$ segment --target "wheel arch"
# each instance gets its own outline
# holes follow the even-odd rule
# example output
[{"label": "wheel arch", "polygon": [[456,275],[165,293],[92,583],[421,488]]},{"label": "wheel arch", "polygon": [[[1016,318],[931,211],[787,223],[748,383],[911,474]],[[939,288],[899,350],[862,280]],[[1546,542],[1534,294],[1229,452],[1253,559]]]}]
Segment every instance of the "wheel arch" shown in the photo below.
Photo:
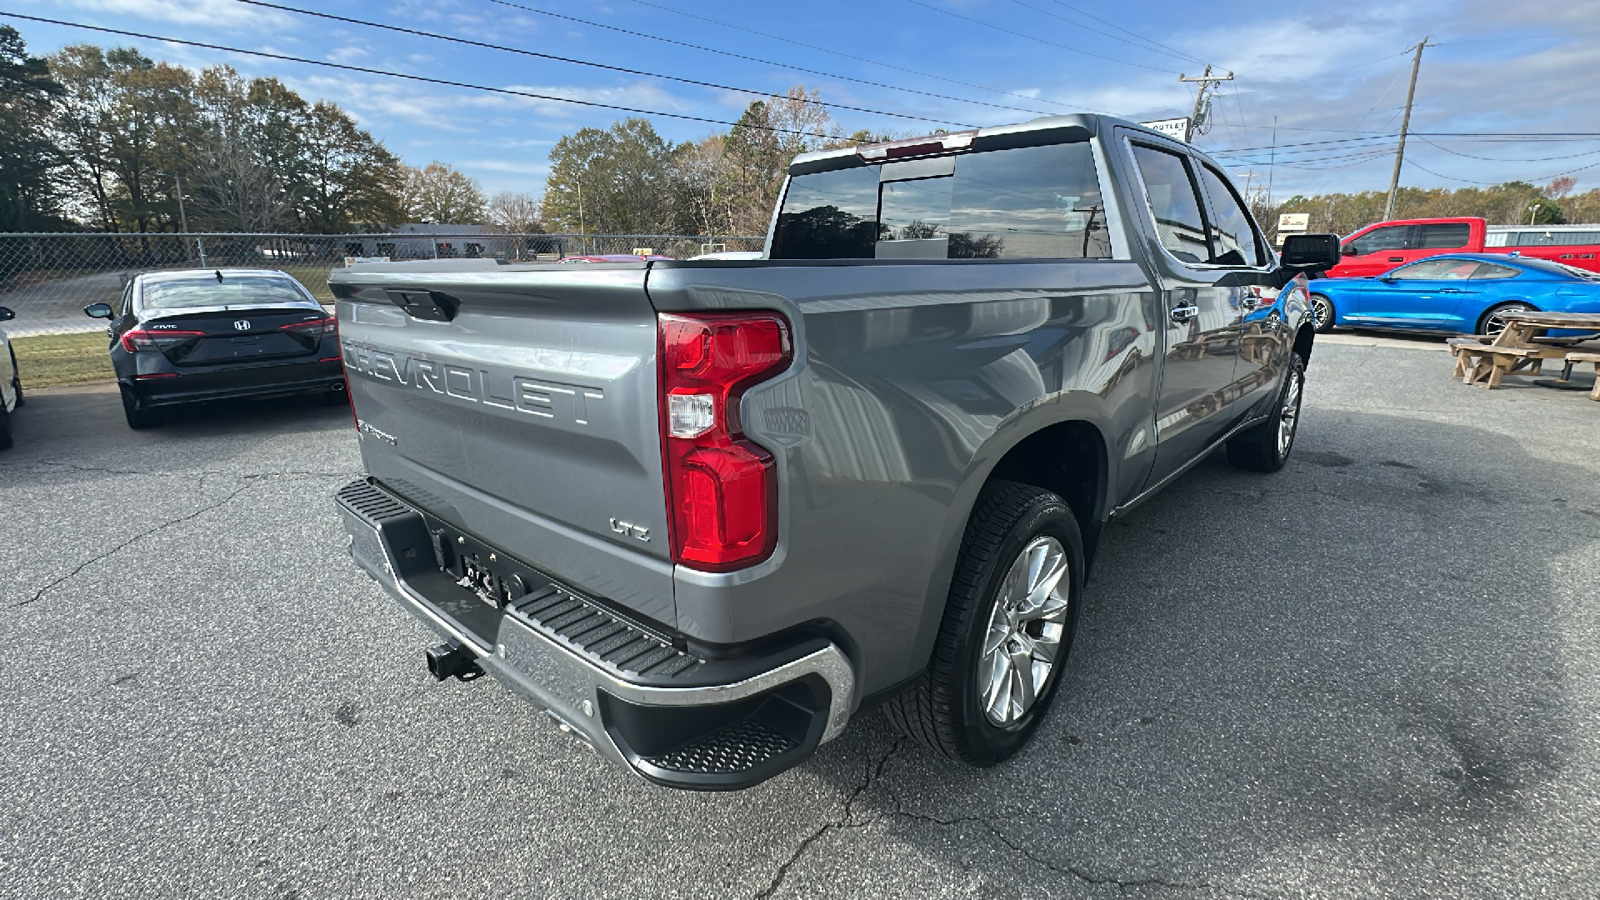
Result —
[{"label": "wheel arch", "polygon": [[[1109,451],[1107,422],[1100,412],[1101,399],[1095,396],[1050,416],[1037,409],[1034,416],[1019,417],[1002,426],[974,456],[952,502],[939,541],[937,567],[929,581],[928,593],[913,644],[918,673],[926,666],[944,616],[963,536],[984,487],[997,478],[1040,487],[1060,493],[1073,511],[1083,539],[1086,569],[1091,569],[1094,552],[1111,507],[1110,486],[1116,483],[1116,461]],[[1074,450],[1070,455],[1058,452],[1063,441]]]}]

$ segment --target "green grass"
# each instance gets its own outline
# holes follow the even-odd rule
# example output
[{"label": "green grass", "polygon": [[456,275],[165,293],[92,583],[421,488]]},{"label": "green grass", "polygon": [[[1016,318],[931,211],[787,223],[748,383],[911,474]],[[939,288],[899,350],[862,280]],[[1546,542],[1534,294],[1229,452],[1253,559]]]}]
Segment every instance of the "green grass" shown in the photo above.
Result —
[{"label": "green grass", "polygon": [[312,293],[315,298],[325,305],[332,306],[335,301],[327,283],[332,266],[288,266],[280,269],[297,280]]},{"label": "green grass", "polygon": [[22,337],[13,338],[10,342],[16,354],[18,368],[24,389],[62,385],[82,384],[115,379],[108,352],[108,340],[103,331],[87,333]]}]

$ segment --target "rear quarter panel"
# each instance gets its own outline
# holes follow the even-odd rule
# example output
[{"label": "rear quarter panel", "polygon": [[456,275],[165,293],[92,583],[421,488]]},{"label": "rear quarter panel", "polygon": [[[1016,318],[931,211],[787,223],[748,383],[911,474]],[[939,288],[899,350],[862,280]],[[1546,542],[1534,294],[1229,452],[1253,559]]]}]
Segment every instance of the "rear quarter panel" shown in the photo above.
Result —
[{"label": "rear quarter panel", "polygon": [[776,456],[780,485],[779,542],[774,558],[753,568],[723,575],[676,569],[675,589],[680,627],[712,641],[752,639],[801,621],[830,623],[868,668],[862,674],[865,695],[886,688],[920,668],[939,624],[964,524],[986,476],[1007,450],[1043,426],[1073,419],[1092,423],[1106,440],[1113,493],[1141,483],[1149,466],[1148,431],[1155,380],[1160,303],[1139,266],[1126,261],[774,262],[653,265],[647,288],[657,310],[775,309],[787,316],[794,330],[796,364],[783,376],[747,393],[740,410],[746,433]]}]

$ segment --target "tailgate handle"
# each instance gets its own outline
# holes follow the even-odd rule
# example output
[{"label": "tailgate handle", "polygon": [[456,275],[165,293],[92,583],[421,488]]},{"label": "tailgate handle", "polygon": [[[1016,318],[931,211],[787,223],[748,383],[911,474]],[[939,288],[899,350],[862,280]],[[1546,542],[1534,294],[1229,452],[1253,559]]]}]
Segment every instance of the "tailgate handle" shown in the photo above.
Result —
[{"label": "tailgate handle", "polygon": [[426,320],[447,322],[454,319],[460,304],[458,299],[438,291],[421,290],[387,289],[386,293],[391,302],[398,306],[414,318]]}]

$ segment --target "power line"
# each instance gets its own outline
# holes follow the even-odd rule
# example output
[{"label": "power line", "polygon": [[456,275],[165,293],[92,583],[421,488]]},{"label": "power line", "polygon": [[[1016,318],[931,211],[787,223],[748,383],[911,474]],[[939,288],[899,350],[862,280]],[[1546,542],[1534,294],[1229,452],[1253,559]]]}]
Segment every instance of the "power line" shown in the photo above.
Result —
[{"label": "power line", "polygon": [[488,0],[492,3],[558,19],[704,52],[781,68],[793,71],[932,98],[1038,115],[1049,115],[1048,111],[999,104],[942,94],[894,85],[779,62],[629,29],[524,5],[506,0]]},{"label": "power line", "polygon": [[1073,11],[1081,15],[1098,22],[1153,46],[1169,52],[1181,58],[1187,59],[1201,65],[1206,65],[1207,61],[1187,54],[1169,46],[1144,37],[1077,7],[1058,0],[1050,0],[1057,5]]},{"label": "power line", "polygon": [[644,0],[630,0],[636,4],[741,32],[852,60],[966,87],[1038,102],[1043,102],[1095,112],[1103,112],[1080,104],[1042,98],[962,81],[944,76],[912,69],[884,62],[880,60],[859,56],[729,23]]},{"label": "power line", "polygon": [[[242,3],[302,15],[382,30],[564,63],[647,77],[653,77],[685,84],[764,97],[772,96],[773,91],[745,88],[543,53],[431,32],[380,23],[282,5],[261,0],[237,0]],[[956,125],[967,128],[976,126],[966,123],[854,106],[816,101],[818,106],[937,124]]]},{"label": "power line", "polygon": [[1430,140],[1418,138],[1438,149],[1454,155],[1476,160],[1498,162],[1515,162],[1519,163],[1561,160],[1600,155],[1600,150],[1588,151],[1582,153],[1538,158],[1513,159],[1484,157],[1459,152],[1440,145]]},{"label": "power line", "polygon": [[967,16],[926,3],[921,0],[905,0],[907,3],[1017,37],[1078,54],[1147,70],[1167,73],[1171,70],[1159,68],[1099,54],[1051,41],[1021,32],[1011,30],[977,18]]},{"label": "power line", "polygon": [[1155,52],[1173,56],[1176,58],[1204,65],[1206,61],[1157,45],[1160,49],[1156,49],[1152,47],[1139,44],[1126,38],[1093,27],[1038,7],[1026,2],[1023,0],[1013,0],[1014,3],[1041,14],[1083,29],[1127,44],[1145,52]]},{"label": "power line", "polygon": [[309,65],[338,70],[389,77],[443,86],[475,90],[504,95],[690,121],[810,137],[815,135],[799,130],[735,122],[720,119],[541,94],[509,88],[501,88],[314,59],[266,51],[251,50],[223,45],[66,21],[0,10],[0,17],[4,17],[116,35]]}]

